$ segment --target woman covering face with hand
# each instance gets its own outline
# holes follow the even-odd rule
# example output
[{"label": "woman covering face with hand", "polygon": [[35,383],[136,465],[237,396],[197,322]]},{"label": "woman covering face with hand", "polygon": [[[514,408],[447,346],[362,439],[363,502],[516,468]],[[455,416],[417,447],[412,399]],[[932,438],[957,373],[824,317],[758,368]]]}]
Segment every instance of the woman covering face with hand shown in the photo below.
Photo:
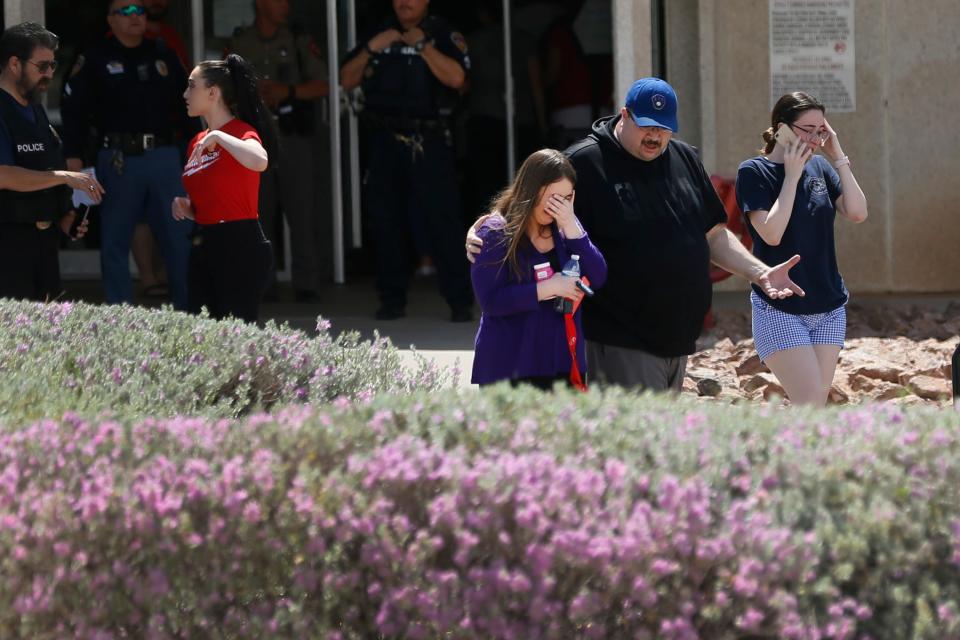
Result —
[{"label": "woman covering face with hand", "polygon": [[544,149],[530,155],[520,168],[513,183],[499,195],[477,231],[484,247],[470,269],[474,291],[483,313],[476,339],[472,382],[483,385],[509,379],[514,384],[523,382],[547,389],[560,380],[575,382],[572,373],[586,373],[580,311],[573,312],[570,324],[575,336],[571,348],[565,315],[555,310],[556,298],[564,298],[578,303],[585,295],[576,278],[562,275],[561,271],[572,255],[578,256],[581,274],[589,279],[591,288],[601,287],[606,277],[606,263],[583,229],[573,212],[575,173],[567,158],[559,151]]},{"label": "woman covering face with hand", "polygon": [[259,176],[268,166],[268,149],[276,149],[276,138],[271,120],[258,91],[256,75],[250,65],[237,55],[230,55],[224,61],[203,61],[191,72],[184,96],[189,115],[203,117],[209,127],[195,136],[188,146],[188,160],[183,173],[183,181],[188,197],[176,199],[173,204],[174,219],[194,219],[196,224],[188,271],[188,309],[196,314],[204,306],[214,318],[233,317],[251,322],[257,321],[261,296],[267,285],[272,264],[272,249],[260,226],[258,212]]},{"label": "woman covering face with hand", "polygon": [[825,118],[825,107],[813,97],[799,91],[780,97],[771,114],[771,126],[764,134],[765,147],[761,154],[740,164],[736,186],[738,204],[748,220],[756,257],[771,265],[798,254],[803,258],[790,274],[806,295],[772,299],[754,285],[751,295],[754,338],[758,355],[777,377],[793,404],[825,405],[845,336],[848,293],[838,270],[834,237],[834,224],[837,213],[858,224],[867,218],[867,201],[853,174],[849,158],[843,152],[836,132]]}]

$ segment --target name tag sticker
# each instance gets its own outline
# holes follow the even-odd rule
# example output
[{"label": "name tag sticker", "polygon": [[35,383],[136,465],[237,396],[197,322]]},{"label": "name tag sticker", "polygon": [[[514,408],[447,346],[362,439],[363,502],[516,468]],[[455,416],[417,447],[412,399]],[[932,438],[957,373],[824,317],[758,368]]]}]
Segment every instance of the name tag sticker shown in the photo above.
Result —
[{"label": "name tag sticker", "polygon": [[123,63],[116,61],[111,62],[107,63],[106,67],[109,73],[112,75],[122,74],[124,71],[124,67]]}]

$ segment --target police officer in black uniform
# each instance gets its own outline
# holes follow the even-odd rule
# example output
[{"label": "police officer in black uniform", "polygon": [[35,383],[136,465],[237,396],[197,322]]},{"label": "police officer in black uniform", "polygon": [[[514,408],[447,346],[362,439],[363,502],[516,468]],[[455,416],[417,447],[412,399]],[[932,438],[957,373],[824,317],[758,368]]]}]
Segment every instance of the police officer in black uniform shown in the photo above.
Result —
[{"label": "police officer in black uniform", "polygon": [[55,299],[60,292],[58,251],[61,231],[77,238],[86,233],[86,220],[71,230],[76,214],[71,208],[71,189],[83,189],[96,202],[100,201],[103,189],[91,175],[66,171],[59,136],[52,127],[42,106],[35,102],[48,87],[56,67],[55,52],[58,46],[58,37],[37,23],[22,23],[5,30],[0,38],[0,193],[0,297],[44,300]]},{"label": "police officer in black uniform", "polygon": [[178,141],[199,131],[199,123],[187,117],[182,96],[188,78],[175,52],[159,40],[145,39],[146,17],[142,0],[111,0],[107,6],[107,20],[111,32],[78,59],[64,88],[62,103],[65,154],[70,168],[77,171],[92,129],[97,148],[96,171],[108,193],[101,209],[101,266],[107,303],[133,302],[133,291],[129,270],[129,254],[134,228],[145,213],[165,260],[172,302],[177,309],[187,308],[186,275],[192,222],[172,219],[169,208],[175,197],[184,195],[181,177],[183,163]]},{"label": "police officer in black uniform", "polygon": [[471,321],[473,297],[468,268],[460,250],[462,233],[450,118],[471,67],[464,37],[441,18],[428,15],[429,0],[393,0],[394,16],[375,34],[350,53],[341,68],[341,85],[348,90],[362,86],[364,109],[361,116],[371,129],[364,194],[366,207],[376,223],[378,242],[378,285],[381,305],[375,317],[386,321],[404,316],[409,273],[405,239],[410,216],[420,214],[438,270],[440,291],[450,306],[452,321]]}]

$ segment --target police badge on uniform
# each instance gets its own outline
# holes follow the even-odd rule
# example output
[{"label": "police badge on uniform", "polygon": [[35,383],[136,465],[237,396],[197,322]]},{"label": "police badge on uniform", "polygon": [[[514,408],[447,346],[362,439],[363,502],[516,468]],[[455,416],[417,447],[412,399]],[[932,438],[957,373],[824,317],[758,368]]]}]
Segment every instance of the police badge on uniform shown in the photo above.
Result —
[{"label": "police badge on uniform", "polygon": [[161,77],[167,77],[169,73],[169,69],[165,61],[161,60],[157,60],[155,63],[155,67],[157,71]]},{"label": "police badge on uniform", "polygon": [[459,31],[455,31],[451,33],[451,40],[456,47],[460,50],[462,54],[466,55],[468,51],[467,44],[463,35]]}]

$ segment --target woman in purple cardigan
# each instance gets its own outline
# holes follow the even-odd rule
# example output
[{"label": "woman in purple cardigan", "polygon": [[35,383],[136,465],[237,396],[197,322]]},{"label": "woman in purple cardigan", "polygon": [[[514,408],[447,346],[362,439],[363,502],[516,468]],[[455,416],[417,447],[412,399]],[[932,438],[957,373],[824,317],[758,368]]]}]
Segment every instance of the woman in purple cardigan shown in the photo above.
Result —
[{"label": "woman in purple cardigan", "polygon": [[[476,338],[472,382],[483,385],[509,379],[513,384],[526,383],[549,390],[557,380],[569,381],[573,362],[566,332],[564,316],[554,310],[554,299],[560,297],[580,301],[584,294],[577,286],[577,279],[560,274],[571,255],[579,255],[581,273],[595,290],[605,282],[607,268],[603,257],[587,236],[573,211],[576,174],[568,159],[558,150],[544,149],[531,154],[520,168],[514,181],[497,199],[478,229],[478,235],[483,241],[482,250],[471,269],[473,288],[483,314]],[[581,373],[586,371],[580,312],[576,311],[574,321],[578,338],[575,343],[577,367]],[[546,270],[542,267],[547,262],[554,275],[540,279]]]}]

